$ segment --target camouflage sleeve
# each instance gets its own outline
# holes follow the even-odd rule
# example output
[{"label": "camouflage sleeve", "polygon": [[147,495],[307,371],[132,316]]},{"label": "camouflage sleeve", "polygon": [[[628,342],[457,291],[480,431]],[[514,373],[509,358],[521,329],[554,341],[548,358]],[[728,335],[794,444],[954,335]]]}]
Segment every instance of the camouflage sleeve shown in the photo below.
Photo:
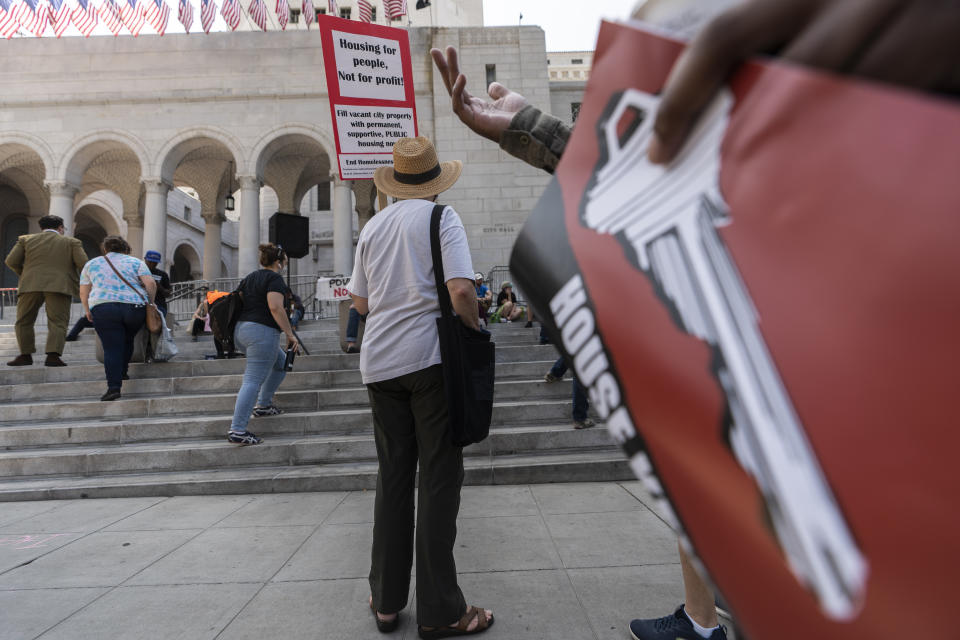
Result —
[{"label": "camouflage sleeve", "polygon": [[500,146],[503,150],[533,166],[553,174],[567,143],[572,128],[553,116],[542,112],[530,104],[519,111],[513,118],[507,130],[501,135]]}]

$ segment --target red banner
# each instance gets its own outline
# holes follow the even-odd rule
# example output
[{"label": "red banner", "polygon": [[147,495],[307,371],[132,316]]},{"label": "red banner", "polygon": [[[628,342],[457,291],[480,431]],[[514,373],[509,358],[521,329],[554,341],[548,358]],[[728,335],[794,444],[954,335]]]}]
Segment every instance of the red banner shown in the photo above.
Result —
[{"label": "red banner", "polygon": [[331,114],[335,133],[340,179],[370,179],[378,166],[392,166],[392,146],[397,139],[416,136],[418,132],[409,39],[405,30],[320,15],[318,22],[320,32]]},{"label": "red banner", "polygon": [[960,110],[956,103],[773,62],[746,64],[703,116],[682,154],[666,171],[645,161],[659,94],[682,45],[631,27],[604,24],[577,126],[555,176],[515,245],[510,269],[589,390],[592,402],[653,494],[668,501],[676,521],[752,640],[957,637],[951,616],[960,557],[960,517],[954,501],[960,484],[952,467],[960,436],[955,426],[960,309]]}]

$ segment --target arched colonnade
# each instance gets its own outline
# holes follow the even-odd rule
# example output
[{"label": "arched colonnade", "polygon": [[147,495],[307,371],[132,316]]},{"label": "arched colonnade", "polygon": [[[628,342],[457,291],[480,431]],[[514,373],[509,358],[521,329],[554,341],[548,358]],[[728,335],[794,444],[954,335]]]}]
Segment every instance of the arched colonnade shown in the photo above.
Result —
[{"label": "arched colonnade", "polygon": [[[203,248],[185,248],[182,260],[202,261],[202,276],[207,279],[221,278],[224,266],[221,258],[222,226],[227,220],[228,197],[235,201],[239,256],[238,274],[247,273],[257,267],[257,247],[261,240],[260,189],[265,186],[275,191],[280,212],[297,214],[304,196],[317,184],[333,183],[334,271],[348,273],[352,266],[352,211],[355,206],[361,225],[373,214],[375,194],[371,181],[340,181],[331,162],[334,145],[327,132],[312,124],[292,123],[263,132],[254,145],[246,145],[225,130],[215,126],[186,128],[153,150],[131,131],[97,130],[79,134],[58,152],[43,139],[23,132],[0,132],[0,231],[5,250],[21,233],[38,231],[37,220],[47,213],[63,217],[69,234],[79,237],[92,248],[107,234],[125,233],[136,255],[152,249],[164,255],[164,266],[169,269],[182,242],[167,248],[168,196],[171,190],[180,187],[199,200],[204,229]],[[3,287],[11,274],[4,273]]]}]

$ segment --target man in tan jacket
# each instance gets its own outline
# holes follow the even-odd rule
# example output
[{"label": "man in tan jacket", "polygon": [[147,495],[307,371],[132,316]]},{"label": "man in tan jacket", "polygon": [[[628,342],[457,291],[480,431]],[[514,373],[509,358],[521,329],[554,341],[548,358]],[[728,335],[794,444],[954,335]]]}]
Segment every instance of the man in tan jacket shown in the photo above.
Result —
[{"label": "man in tan jacket", "polygon": [[62,218],[48,215],[39,219],[40,233],[21,236],[4,262],[19,276],[17,315],[15,329],[20,355],[6,364],[10,366],[24,366],[33,364],[32,354],[35,350],[34,324],[41,306],[45,304],[48,321],[48,334],[46,344],[46,366],[66,366],[61,359],[70,313],[71,299],[79,293],[79,273],[87,259],[79,239],[63,236],[65,230]]}]

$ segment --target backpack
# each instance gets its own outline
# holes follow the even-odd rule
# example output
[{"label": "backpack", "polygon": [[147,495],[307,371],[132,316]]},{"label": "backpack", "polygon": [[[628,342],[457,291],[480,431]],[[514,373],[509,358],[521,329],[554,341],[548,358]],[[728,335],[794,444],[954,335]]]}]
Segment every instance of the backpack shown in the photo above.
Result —
[{"label": "backpack", "polygon": [[230,354],[235,352],[234,332],[238,319],[243,308],[243,297],[241,291],[245,278],[233,292],[217,298],[209,307],[208,311],[211,329],[214,339],[223,348],[223,353]]}]

